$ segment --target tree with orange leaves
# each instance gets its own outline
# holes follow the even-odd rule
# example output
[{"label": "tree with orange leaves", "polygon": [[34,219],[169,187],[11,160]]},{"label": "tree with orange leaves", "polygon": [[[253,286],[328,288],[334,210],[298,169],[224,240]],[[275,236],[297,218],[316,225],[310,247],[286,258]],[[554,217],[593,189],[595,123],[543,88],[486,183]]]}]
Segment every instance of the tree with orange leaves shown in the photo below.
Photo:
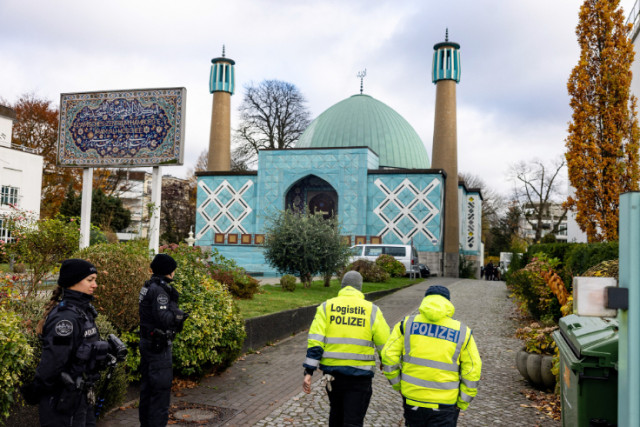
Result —
[{"label": "tree with orange leaves", "polygon": [[76,190],[80,190],[80,169],[57,167],[56,162],[56,150],[58,135],[58,108],[52,105],[50,100],[39,98],[34,94],[23,94],[12,107],[16,112],[17,117],[13,127],[13,143],[33,149],[38,154],[43,155],[43,176],[40,213],[43,218],[52,218],[59,210],[60,205],[64,199],[67,186],[72,185]]},{"label": "tree with orange leaves", "polygon": [[636,98],[630,93],[631,67],[634,57],[633,45],[629,38],[630,26],[624,25],[624,16],[618,0],[585,0],[580,10],[579,21],[576,31],[581,51],[579,62],[573,70],[567,84],[573,112],[566,141],[566,156],[570,183],[576,189],[575,196],[567,199],[567,206],[576,212],[576,220],[581,229],[586,232],[589,241],[613,241],[618,239],[618,206],[620,194],[630,191],[637,191],[639,175],[638,154],[640,132],[636,115]]}]

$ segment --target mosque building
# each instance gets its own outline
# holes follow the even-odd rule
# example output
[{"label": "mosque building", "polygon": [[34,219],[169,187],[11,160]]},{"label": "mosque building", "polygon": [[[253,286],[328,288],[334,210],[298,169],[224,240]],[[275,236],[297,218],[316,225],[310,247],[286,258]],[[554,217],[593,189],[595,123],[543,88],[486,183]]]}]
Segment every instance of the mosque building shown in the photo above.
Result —
[{"label": "mosque building", "polygon": [[305,205],[312,212],[319,211],[328,217],[337,215],[344,239],[352,245],[366,243],[411,244],[417,249],[421,263],[428,265],[432,273],[457,278],[460,253],[473,262],[478,272],[481,264],[481,212],[482,196],[479,189],[471,189],[458,181],[455,88],[460,79],[460,46],[447,39],[435,45],[432,78],[436,86],[436,106],[432,165],[424,144],[412,126],[399,114],[381,101],[361,92],[337,103],[322,113],[310,124],[293,149],[259,151],[257,171],[230,172],[230,97],[233,93],[235,80],[234,61],[223,56],[212,60],[210,87],[213,98],[209,171],[198,173],[198,188],[196,222],[196,245],[216,249],[252,273],[274,274],[275,270],[264,259],[262,245],[269,219],[285,208],[302,209]]}]

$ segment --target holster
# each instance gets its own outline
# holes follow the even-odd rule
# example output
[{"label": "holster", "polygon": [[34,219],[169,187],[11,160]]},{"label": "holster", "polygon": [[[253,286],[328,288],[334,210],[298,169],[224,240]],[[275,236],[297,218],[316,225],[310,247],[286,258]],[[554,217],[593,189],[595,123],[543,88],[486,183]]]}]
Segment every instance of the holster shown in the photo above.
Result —
[{"label": "holster", "polygon": [[55,407],[56,411],[66,415],[69,415],[75,413],[81,402],[82,396],[85,391],[84,388],[85,384],[83,379],[79,376],[75,381],[67,374],[62,372],[61,376],[63,387],[61,392],[56,401]]},{"label": "holster", "polygon": [[168,331],[166,332],[156,328],[149,334],[151,339],[151,351],[159,353],[165,350],[168,345],[168,343],[171,338],[169,335]]}]

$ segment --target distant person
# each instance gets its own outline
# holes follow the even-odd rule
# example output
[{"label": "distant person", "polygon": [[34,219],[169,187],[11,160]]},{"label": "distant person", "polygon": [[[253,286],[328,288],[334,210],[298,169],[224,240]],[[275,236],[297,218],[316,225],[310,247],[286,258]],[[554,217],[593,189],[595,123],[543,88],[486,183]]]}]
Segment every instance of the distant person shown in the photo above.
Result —
[{"label": "distant person", "polygon": [[461,322],[452,319],[455,309],[450,300],[450,291],[444,286],[430,286],[426,292],[419,309],[419,314],[407,317],[396,325],[382,351],[382,360],[385,375],[394,389],[400,391],[403,398],[405,425],[410,427],[425,426],[456,426],[460,410],[466,410],[476,393],[481,374],[481,360],[471,330]]},{"label": "distant person", "polygon": [[494,272],[494,266],[492,262],[490,260],[485,269],[485,279],[488,280],[493,280]]},{"label": "distant person", "polygon": [[189,316],[178,308],[179,293],[170,285],[174,277],[177,266],[176,261],[170,256],[166,254],[157,254],[150,265],[153,275],[142,287],[139,298],[140,334],[140,349],[141,359],[140,366],[141,378],[139,412],[139,420],[142,427],[159,427],[167,425],[171,386],[173,377],[172,364],[172,341],[177,333],[182,330],[184,321]]},{"label": "distant person", "polygon": [[303,382],[303,389],[308,395],[311,391],[311,378],[317,368],[323,371],[323,382],[325,382],[330,404],[329,427],[362,426],[372,393],[372,379],[374,375],[376,349],[380,350],[389,336],[389,327],[380,309],[373,303],[366,301],[362,292],[362,276],[357,271],[348,271],[342,279],[342,287],[337,297],[330,299],[318,306],[315,317],[309,330],[307,354],[304,362],[305,374]]},{"label": "distant person", "polygon": [[485,271],[485,268],[482,264],[480,267],[480,279],[482,279],[484,275]]}]

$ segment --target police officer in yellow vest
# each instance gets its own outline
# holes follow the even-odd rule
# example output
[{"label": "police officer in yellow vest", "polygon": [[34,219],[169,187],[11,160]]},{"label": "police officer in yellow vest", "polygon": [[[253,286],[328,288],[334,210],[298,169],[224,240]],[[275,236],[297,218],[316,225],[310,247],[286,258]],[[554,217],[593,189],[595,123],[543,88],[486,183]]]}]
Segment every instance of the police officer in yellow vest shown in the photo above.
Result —
[{"label": "police officer in yellow vest", "polygon": [[383,370],[394,389],[400,391],[404,400],[404,412],[406,426],[414,427],[419,426],[456,426],[460,409],[465,410],[476,394],[481,374],[481,359],[471,331],[467,326],[451,318],[455,310],[450,300],[450,291],[444,286],[431,286],[426,292],[417,315],[407,317],[396,325],[382,351]]},{"label": "police officer in yellow vest", "polygon": [[328,300],[319,306],[309,331],[307,355],[304,363],[305,373],[302,390],[310,394],[312,373],[319,367],[323,372],[330,404],[329,427],[362,426],[372,393],[372,382],[375,366],[375,351],[380,351],[389,336],[389,327],[378,307],[365,299],[362,291],[362,276],[357,271],[348,271],[342,279],[342,288],[336,297]]}]

